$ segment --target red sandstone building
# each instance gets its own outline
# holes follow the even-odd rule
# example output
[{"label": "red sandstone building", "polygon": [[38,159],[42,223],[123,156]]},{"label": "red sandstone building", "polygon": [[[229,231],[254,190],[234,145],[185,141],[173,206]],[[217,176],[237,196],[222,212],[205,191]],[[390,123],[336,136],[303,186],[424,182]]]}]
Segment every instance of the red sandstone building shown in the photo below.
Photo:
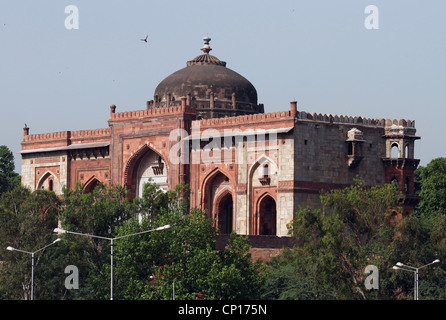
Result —
[{"label": "red sandstone building", "polygon": [[180,182],[188,183],[192,191],[190,206],[206,209],[210,217],[215,218],[222,234],[235,230],[237,234],[250,235],[254,245],[259,240],[261,247],[281,246],[288,237],[288,226],[299,207],[320,206],[319,191],[349,186],[358,175],[368,185],[396,182],[403,195],[405,213],[412,211],[415,203],[413,174],[419,162],[414,156],[415,121],[378,119],[313,113],[298,111],[296,102],[292,102],[287,110],[264,114],[264,105],[258,104],[256,89],[246,78],[226,67],[226,63],[209,54],[209,38],[205,38],[203,54],[187,62],[186,67],[165,78],[155,90],[153,100],[149,101],[145,110],[120,112],[116,106],[111,105],[108,126],[100,129],[33,134],[29,134],[29,128],[25,128],[22,144],[22,183],[32,189],[45,188],[60,194],[63,186],[71,188],[79,181],[85,190],[92,190],[98,182],[120,184],[128,188],[132,197],[141,195],[143,184],[151,179],[163,188],[173,189]]}]

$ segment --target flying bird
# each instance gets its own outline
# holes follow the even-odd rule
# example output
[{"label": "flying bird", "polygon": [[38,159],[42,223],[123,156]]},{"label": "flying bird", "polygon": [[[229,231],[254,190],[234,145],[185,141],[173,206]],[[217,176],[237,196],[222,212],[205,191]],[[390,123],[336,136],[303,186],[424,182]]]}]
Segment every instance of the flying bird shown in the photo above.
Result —
[{"label": "flying bird", "polygon": [[148,34],[145,39],[139,39],[142,41],[146,42],[147,44]]}]

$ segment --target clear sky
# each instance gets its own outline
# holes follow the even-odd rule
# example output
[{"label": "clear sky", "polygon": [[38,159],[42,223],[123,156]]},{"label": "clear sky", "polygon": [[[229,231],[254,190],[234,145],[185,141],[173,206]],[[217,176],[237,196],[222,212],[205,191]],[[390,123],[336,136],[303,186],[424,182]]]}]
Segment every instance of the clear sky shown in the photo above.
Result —
[{"label": "clear sky", "polygon": [[[265,104],[265,112],[289,110],[289,101],[297,100],[299,111],[381,118],[416,120],[417,135],[422,137],[415,145],[415,155],[424,166],[435,157],[446,157],[445,129],[446,114],[444,98],[446,90],[446,1],[380,0],[273,0],[235,0],[105,1],[67,0],[15,1],[0,0],[0,145],[6,145],[13,151],[16,159],[16,170],[20,172],[20,146],[25,122],[30,128],[30,134],[70,130],[106,128],[110,104],[116,104],[117,112],[144,109],[147,100],[151,100],[158,83],[175,71],[186,66],[186,61],[200,54],[204,35],[211,38],[212,54],[227,63],[227,67],[243,75],[256,87],[260,103]],[[78,7],[79,29],[67,29],[65,20],[72,16],[64,11],[69,4]],[[376,5],[379,20],[367,20],[371,13],[364,13],[367,5]],[[374,25],[380,29],[366,29],[365,20]],[[139,41],[148,35],[148,42]]]}]

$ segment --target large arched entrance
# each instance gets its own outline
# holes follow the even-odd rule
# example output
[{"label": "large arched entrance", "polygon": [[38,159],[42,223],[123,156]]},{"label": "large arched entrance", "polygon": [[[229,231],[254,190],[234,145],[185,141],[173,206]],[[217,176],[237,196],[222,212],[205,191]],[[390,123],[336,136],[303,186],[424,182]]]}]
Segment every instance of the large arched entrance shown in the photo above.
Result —
[{"label": "large arched entrance", "polygon": [[150,181],[157,184],[161,188],[164,190],[168,190],[168,169],[164,160],[161,155],[147,145],[145,145],[130,158],[126,167],[124,179],[124,184],[130,192],[130,196],[135,197],[142,197],[144,184]]},{"label": "large arched entrance", "polygon": [[155,151],[149,150],[143,157],[138,167],[137,172],[136,196],[141,197],[143,193],[143,188],[146,183],[150,181],[156,184],[164,190],[167,190],[167,176],[166,171],[164,167],[164,163],[161,157]]}]

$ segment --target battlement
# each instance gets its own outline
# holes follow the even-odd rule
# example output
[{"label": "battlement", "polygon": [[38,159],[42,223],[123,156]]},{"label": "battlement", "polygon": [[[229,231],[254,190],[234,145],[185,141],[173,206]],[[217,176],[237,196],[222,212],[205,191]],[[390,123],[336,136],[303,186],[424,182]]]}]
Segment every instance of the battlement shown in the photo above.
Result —
[{"label": "battlement", "polygon": [[23,142],[36,142],[52,140],[65,140],[69,139],[70,131],[62,131],[60,132],[44,133],[38,134],[34,134],[30,135],[28,134],[23,136]]},{"label": "battlement", "polygon": [[46,143],[58,141],[65,141],[68,146],[70,139],[76,140],[92,138],[92,139],[110,137],[111,132],[111,128],[102,128],[100,129],[93,129],[73,131],[65,131],[48,133],[34,134],[28,134],[24,135],[23,139],[23,143]]},{"label": "battlement", "polygon": [[72,131],[70,135],[70,139],[71,143],[80,143],[84,142],[88,140],[92,141],[105,140],[103,139],[109,140],[111,135],[111,128],[102,128],[98,129],[94,129],[84,130]]},{"label": "battlement", "polygon": [[106,136],[110,136],[111,132],[111,129],[109,128],[102,128],[98,129],[82,130],[75,131],[71,131],[71,138],[76,138],[95,137]]},{"label": "battlement", "polygon": [[415,130],[415,121],[402,119],[400,120],[370,118],[358,116],[352,116],[338,115],[300,111],[296,110],[297,102],[291,102],[291,110],[289,111],[274,112],[270,113],[262,113],[232,117],[220,118],[216,118],[197,120],[192,122],[192,127],[212,127],[218,125],[218,126],[248,124],[248,123],[287,119],[296,118],[300,121],[319,122],[325,123],[346,124],[359,125],[364,126],[384,128],[388,130],[397,128],[401,130]]},{"label": "battlement", "polygon": [[201,127],[199,128],[208,127],[231,125],[235,125],[264,122],[275,120],[287,120],[292,119],[292,115],[290,111],[282,111],[280,112],[264,113],[260,113],[248,115],[244,115],[232,117],[220,118],[214,118],[197,120],[192,122],[192,127]]},{"label": "battlement", "polygon": [[147,108],[146,110],[142,110],[119,112],[115,112],[116,106],[114,105],[110,106],[110,117],[109,122],[135,120],[145,118],[176,115],[188,113],[191,114],[195,114],[195,110],[189,106],[187,106],[184,99],[182,105],[178,106],[161,107],[153,108]]},{"label": "battlement", "polygon": [[297,112],[297,116],[299,120],[308,121],[312,121],[329,123],[348,124],[356,124],[364,126],[379,127],[385,128],[394,127],[411,128],[415,129],[415,120],[406,120],[404,119],[398,120],[370,118],[358,116],[353,116],[337,115],[318,113],[310,113],[303,111]]}]

